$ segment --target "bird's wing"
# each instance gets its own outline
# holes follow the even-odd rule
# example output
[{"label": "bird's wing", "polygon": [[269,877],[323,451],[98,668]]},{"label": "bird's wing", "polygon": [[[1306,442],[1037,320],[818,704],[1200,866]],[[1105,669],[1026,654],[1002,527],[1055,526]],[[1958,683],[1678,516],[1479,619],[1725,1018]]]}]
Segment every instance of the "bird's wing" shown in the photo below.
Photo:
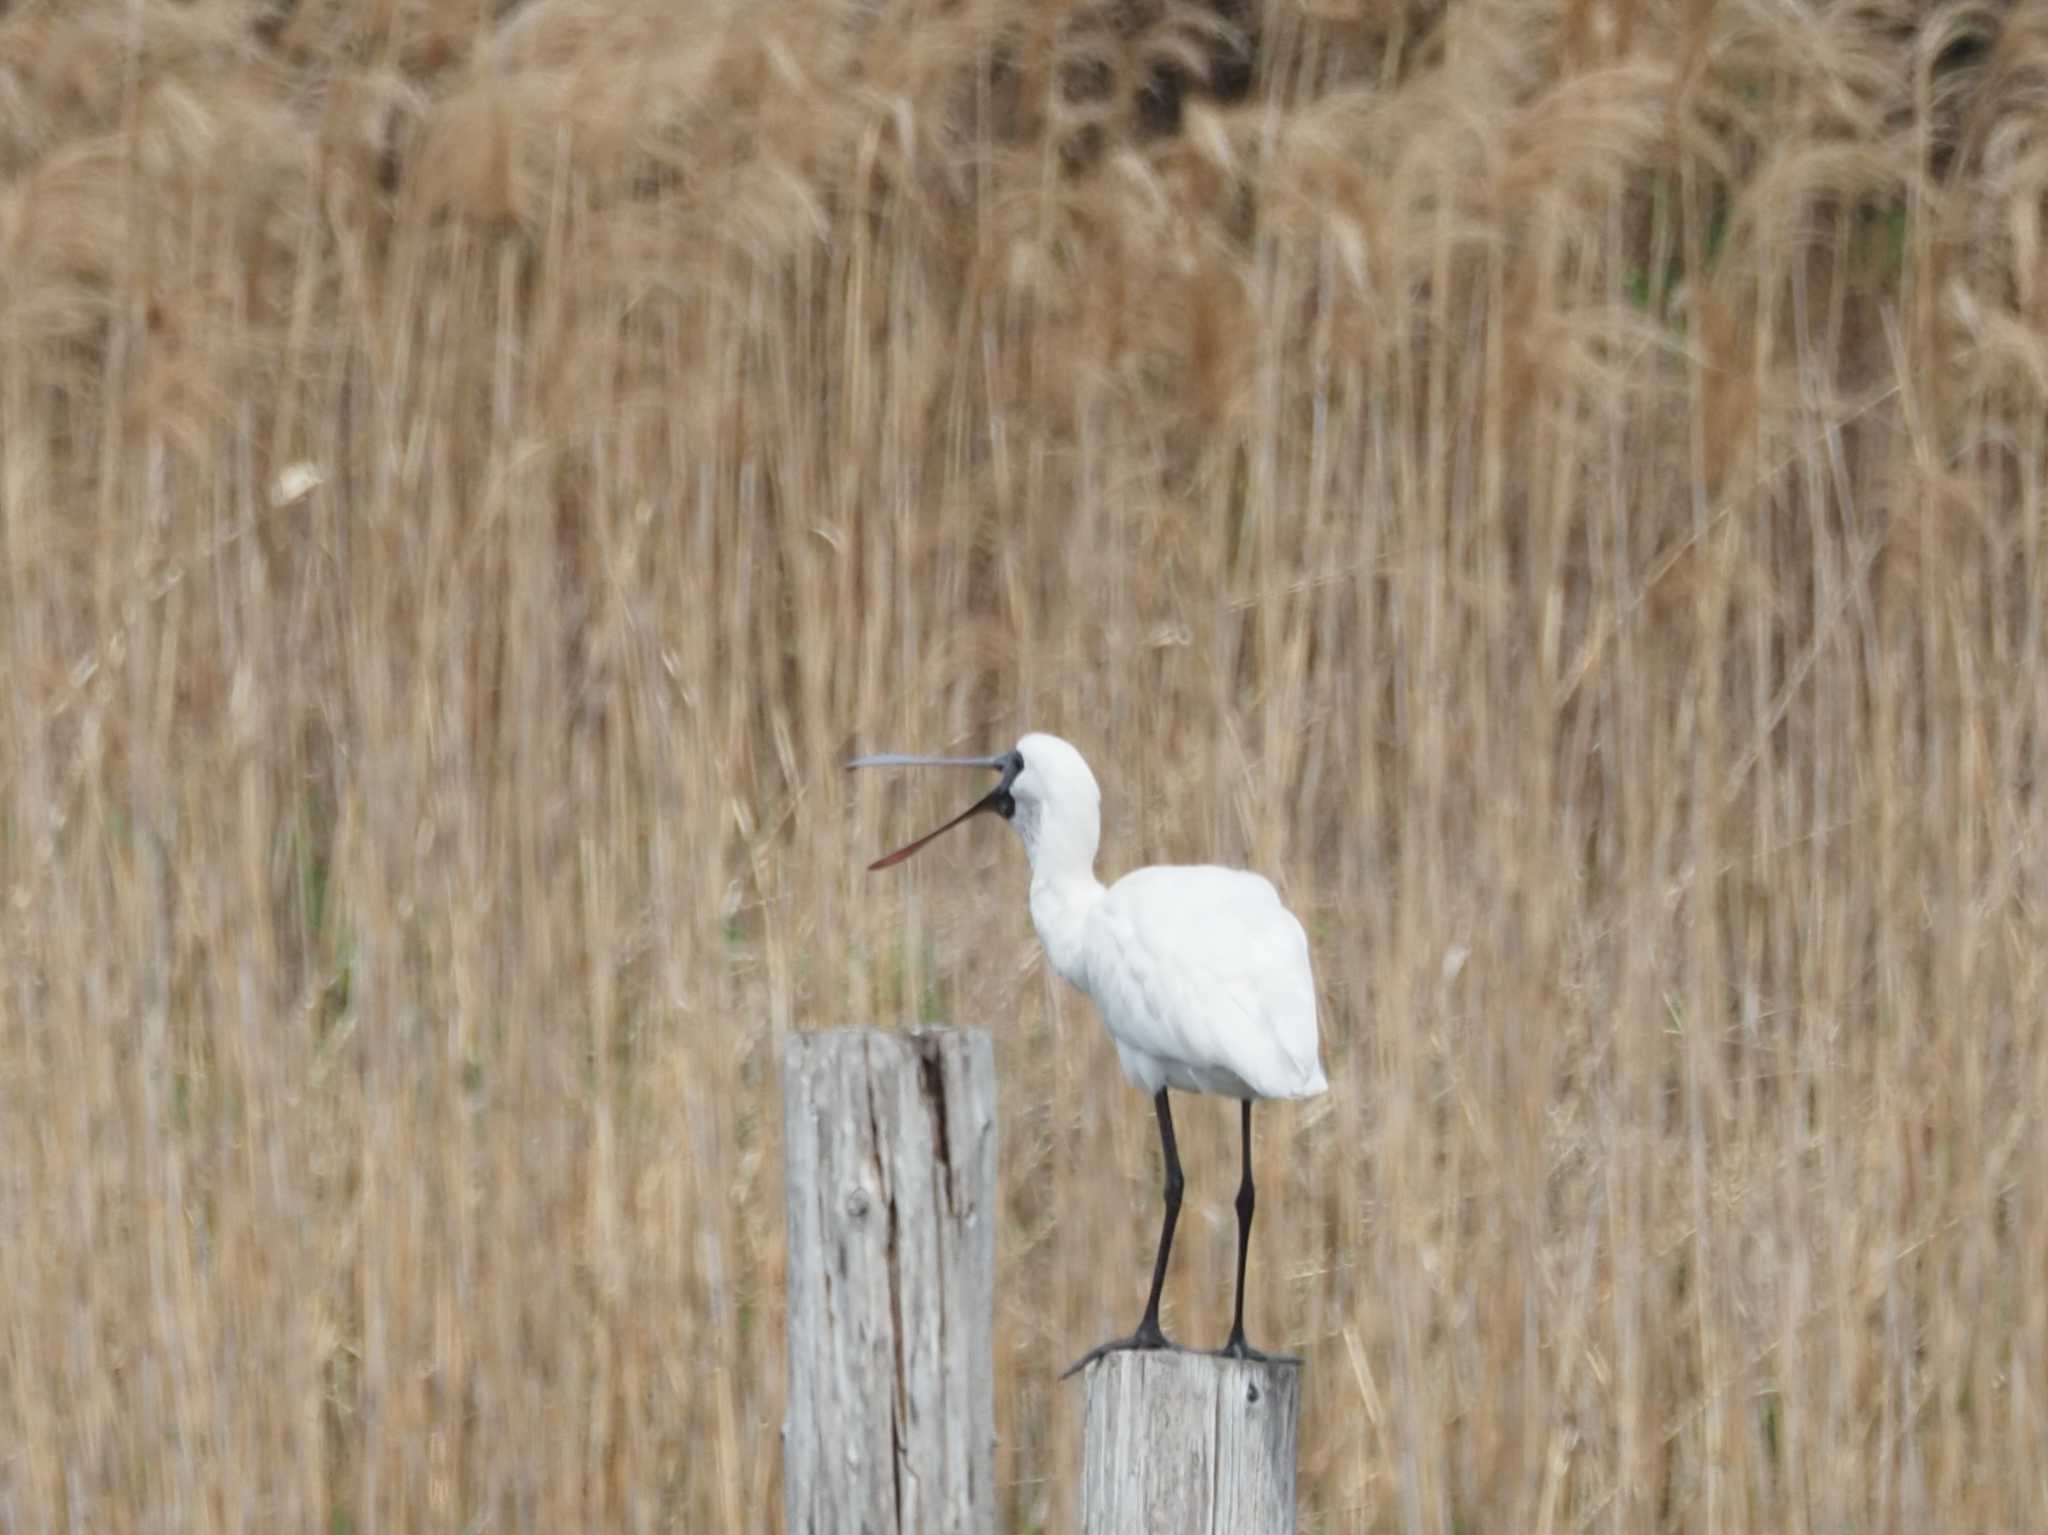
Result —
[{"label": "bird's wing", "polygon": [[1165,1060],[1184,1062],[1199,1072],[1219,1067],[1263,1098],[1311,1096],[1326,1086],[1319,1062],[1316,997],[1305,933],[1265,878],[1245,871],[1207,865],[1146,868],[1127,875],[1108,891],[1090,918],[1089,976],[1106,1024],[1122,1042]]}]

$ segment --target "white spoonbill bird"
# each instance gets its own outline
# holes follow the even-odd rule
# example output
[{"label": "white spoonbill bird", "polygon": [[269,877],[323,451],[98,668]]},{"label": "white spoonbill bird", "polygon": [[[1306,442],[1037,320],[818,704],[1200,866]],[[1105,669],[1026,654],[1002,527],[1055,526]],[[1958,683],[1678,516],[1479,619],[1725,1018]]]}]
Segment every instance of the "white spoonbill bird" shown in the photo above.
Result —
[{"label": "white spoonbill bird", "polygon": [[986,811],[1009,821],[1022,840],[1032,868],[1029,901],[1033,924],[1055,971],[1094,1000],[1129,1081],[1152,1096],[1164,1155],[1164,1214],[1148,1300],[1136,1332],[1094,1348],[1063,1373],[1063,1378],[1110,1350],[1176,1348],[1162,1333],[1157,1313],[1184,1186],[1167,1091],[1206,1093],[1240,1099],[1243,1171],[1236,1202],[1239,1234],[1233,1326],[1222,1355],[1266,1359],[1246,1342],[1243,1323],[1245,1270],[1255,1198],[1251,1162],[1251,1110],[1254,1099],[1305,1099],[1328,1089],[1319,1057],[1316,997],[1306,935],[1265,878],[1247,871],[1215,866],[1154,866],[1130,872],[1105,889],[1093,871],[1100,838],[1100,790],[1082,755],[1063,738],[1032,732],[1000,756],[956,758],[887,754],[858,757],[849,767],[936,765],[990,768],[1000,775],[994,788],[957,817],[870,866],[877,870],[899,863],[950,828]]}]

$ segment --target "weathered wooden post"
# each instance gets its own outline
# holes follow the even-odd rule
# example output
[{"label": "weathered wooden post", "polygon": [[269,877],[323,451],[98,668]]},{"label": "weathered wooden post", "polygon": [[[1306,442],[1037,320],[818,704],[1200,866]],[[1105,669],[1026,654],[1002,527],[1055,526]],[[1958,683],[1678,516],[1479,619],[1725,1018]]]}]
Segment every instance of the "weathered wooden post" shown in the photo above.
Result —
[{"label": "weathered wooden post", "polygon": [[783,1062],[788,1250],[788,1405],[784,1428],[786,1529],[793,1535],[995,1532],[993,1356],[992,1343],[998,1138],[993,1043],[984,1031],[833,1030],[786,1035]]},{"label": "weathered wooden post", "polygon": [[1292,1535],[1294,1528],[1301,1367],[1295,1363],[1238,1361],[1197,1353],[1128,1351],[1108,1354],[1088,1366],[1085,1377],[1083,1482],[1081,1492],[1083,1535],[1132,1535],[1136,1532],[1184,1532],[1188,1535]]}]

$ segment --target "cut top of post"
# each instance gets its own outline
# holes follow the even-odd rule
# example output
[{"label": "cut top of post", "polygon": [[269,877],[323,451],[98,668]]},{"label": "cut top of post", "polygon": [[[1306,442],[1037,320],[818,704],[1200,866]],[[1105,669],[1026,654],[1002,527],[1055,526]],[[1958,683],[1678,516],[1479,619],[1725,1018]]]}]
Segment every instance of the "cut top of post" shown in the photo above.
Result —
[{"label": "cut top of post", "polygon": [[1114,1352],[1091,1363],[1085,1375],[1082,1529],[1085,1535],[1122,1535],[1154,1531],[1188,1535],[1291,1535],[1295,1527],[1295,1495],[1300,1407],[1300,1366],[1290,1361],[1242,1361],[1206,1354],[1171,1350]]}]

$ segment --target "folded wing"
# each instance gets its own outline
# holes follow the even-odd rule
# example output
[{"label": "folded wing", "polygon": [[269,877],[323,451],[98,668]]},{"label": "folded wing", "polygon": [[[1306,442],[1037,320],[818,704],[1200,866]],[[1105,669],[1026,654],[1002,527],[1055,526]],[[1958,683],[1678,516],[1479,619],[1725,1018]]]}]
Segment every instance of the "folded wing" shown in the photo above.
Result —
[{"label": "folded wing", "polygon": [[1137,870],[1112,886],[1091,916],[1088,951],[1090,990],[1118,1044],[1185,1067],[1181,1084],[1226,1094],[1246,1089],[1260,1098],[1301,1098],[1323,1092],[1327,1085],[1319,1060],[1316,995],[1305,933],[1266,879],[1250,872],[1211,866],[1167,866]]}]

